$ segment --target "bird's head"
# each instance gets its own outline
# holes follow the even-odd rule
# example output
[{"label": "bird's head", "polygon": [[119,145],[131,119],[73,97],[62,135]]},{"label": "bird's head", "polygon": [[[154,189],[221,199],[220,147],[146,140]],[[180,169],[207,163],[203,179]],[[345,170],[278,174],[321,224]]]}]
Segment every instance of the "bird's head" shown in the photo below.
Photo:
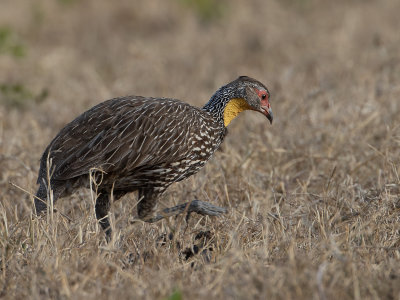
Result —
[{"label": "bird's head", "polygon": [[[269,102],[270,94],[265,85],[255,79],[245,76],[240,76],[240,77],[224,86],[219,89],[210,100],[210,102],[206,105],[205,109],[214,109],[218,110],[222,109],[223,114],[222,115],[225,127],[229,125],[232,120],[242,111],[249,110],[257,111],[266,116],[272,124],[273,116],[271,106]],[[223,105],[223,107],[219,107],[219,105]]]}]

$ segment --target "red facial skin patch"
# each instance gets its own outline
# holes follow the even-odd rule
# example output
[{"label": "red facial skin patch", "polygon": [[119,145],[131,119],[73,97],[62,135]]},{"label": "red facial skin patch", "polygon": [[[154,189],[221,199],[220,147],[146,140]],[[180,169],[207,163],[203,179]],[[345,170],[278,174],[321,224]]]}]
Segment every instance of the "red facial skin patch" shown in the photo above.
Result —
[{"label": "red facial skin patch", "polygon": [[[269,109],[270,109],[270,106],[268,92],[264,90],[260,90],[256,89],[256,91],[261,101],[261,106],[266,107]],[[265,97],[263,100],[263,95],[265,95]]]}]

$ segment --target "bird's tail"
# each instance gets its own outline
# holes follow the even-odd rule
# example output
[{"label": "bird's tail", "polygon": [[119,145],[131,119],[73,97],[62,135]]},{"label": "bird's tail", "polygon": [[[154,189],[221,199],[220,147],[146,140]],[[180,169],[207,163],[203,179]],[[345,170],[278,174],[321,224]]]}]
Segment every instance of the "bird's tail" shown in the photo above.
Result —
[{"label": "bird's tail", "polygon": [[36,215],[38,215],[47,209],[47,190],[45,185],[43,184],[41,184],[36,194],[36,198],[34,200],[36,212]]}]

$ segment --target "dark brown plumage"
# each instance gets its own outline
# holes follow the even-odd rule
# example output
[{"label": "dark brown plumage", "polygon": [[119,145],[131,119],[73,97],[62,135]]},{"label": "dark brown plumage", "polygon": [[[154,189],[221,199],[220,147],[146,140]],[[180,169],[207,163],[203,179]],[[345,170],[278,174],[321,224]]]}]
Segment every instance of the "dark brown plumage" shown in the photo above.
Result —
[{"label": "dark brown plumage", "polygon": [[[155,213],[157,200],[169,185],[193,175],[208,161],[221,144],[226,134],[226,127],[235,116],[242,111],[248,109],[262,112],[272,123],[272,114],[269,102],[269,92],[263,84],[251,78],[243,76],[219,89],[202,109],[174,99],[160,98],[149,98],[133,96],[112,99],[98,104],[78,117],[62,129],[47,147],[42,156],[37,183],[40,185],[36,195],[35,203],[37,215],[48,207],[45,200],[49,198],[49,183],[53,194],[54,201],[61,197],[68,196],[81,186],[90,187],[89,175],[90,171],[102,182],[98,187],[98,197],[96,201],[96,216],[109,237],[111,232],[107,216],[109,208],[111,191],[115,200],[130,192],[139,190],[138,216],[143,220],[153,222],[164,217],[177,214],[185,210],[186,204],[165,210],[160,214]],[[202,214],[215,215],[223,213],[225,209],[197,200],[189,203],[188,212],[195,211]]]}]

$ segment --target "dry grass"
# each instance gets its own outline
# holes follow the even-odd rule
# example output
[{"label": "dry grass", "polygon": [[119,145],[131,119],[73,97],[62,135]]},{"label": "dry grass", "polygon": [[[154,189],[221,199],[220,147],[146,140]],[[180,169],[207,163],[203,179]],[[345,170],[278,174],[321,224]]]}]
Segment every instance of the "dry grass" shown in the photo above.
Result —
[{"label": "dry grass", "polygon": [[[12,34],[0,55],[0,85],[15,87],[0,93],[0,298],[147,299],[236,298],[319,299],[400,299],[400,68],[399,1],[261,1],[225,1],[213,8],[214,1],[186,1],[170,0],[144,1],[2,0],[0,14],[0,27],[7,27]],[[252,76],[266,83],[271,91],[275,122],[271,128],[263,116],[245,112],[232,124],[223,148],[199,175],[171,187],[162,205],[168,206],[197,197],[229,208],[229,214],[221,218],[192,217],[188,225],[180,218],[149,224],[130,221],[135,214],[136,196],[130,195],[114,204],[113,213],[117,236],[113,243],[106,244],[95,220],[91,195],[86,189],[55,204],[59,212],[40,220],[32,217],[32,197],[12,186],[10,182],[33,192],[41,153],[58,130],[75,116],[100,101],[118,95],[134,94],[180,98],[196,105],[202,105],[219,86],[240,74]],[[195,245],[205,246],[205,252],[185,260],[184,250]],[[174,239],[161,242],[160,236],[175,231]],[[196,234],[209,230],[208,239],[195,240]],[[19,58],[11,49],[24,47]],[[50,95],[40,103],[38,95],[46,95]]]}]

